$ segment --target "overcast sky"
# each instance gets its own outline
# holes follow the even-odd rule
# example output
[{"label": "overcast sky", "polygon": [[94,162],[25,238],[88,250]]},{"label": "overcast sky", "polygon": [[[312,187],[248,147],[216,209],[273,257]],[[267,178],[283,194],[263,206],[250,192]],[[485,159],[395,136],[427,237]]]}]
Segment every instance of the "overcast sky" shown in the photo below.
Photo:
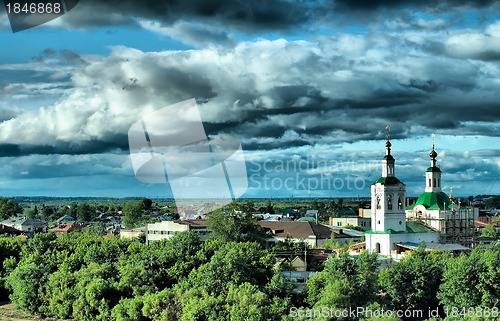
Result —
[{"label": "overcast sky", "polygon": [[29,30],[13,33],[4,9],[0,13],[0,193],[4,196],[25,195],[69,196],[130,196],[171,197],[168,185],[140,183],[135,177],[129,154],[127,135],[129,127],[144,115],[187,99],[196,98],[207,135],[231,135],[242,142],[250,183],[246,197],[346,197],[369,196],[369,187],[381,174],[380,162],[384,154],[385,128],[389,124],[397,177],[407,184],[407,196],[418,196],[424,189],[424,171],[428,166],[433,132],[446,194],[452,186],[454,195],[500,194],[500,94],[500,5],[495,1],[438,1],[358,0],[292,1],[198,1],[116,1],[81,0],[69,13],[48,23]]}]

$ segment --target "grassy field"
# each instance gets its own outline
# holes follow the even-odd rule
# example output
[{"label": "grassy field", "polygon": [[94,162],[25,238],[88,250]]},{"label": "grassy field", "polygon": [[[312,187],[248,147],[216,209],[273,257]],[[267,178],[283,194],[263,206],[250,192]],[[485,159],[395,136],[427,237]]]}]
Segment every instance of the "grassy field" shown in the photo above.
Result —
[{"label": "grassy field", "polygon": [[30,316],[18,310],[11,304],[7,302],[1,302],[0,305],[0,320],[3,321],[38,321],[42,320],[47,321],[56,321],[58,320],[52,318],[48,318],[42,319],[44,318],[34,316]]}]

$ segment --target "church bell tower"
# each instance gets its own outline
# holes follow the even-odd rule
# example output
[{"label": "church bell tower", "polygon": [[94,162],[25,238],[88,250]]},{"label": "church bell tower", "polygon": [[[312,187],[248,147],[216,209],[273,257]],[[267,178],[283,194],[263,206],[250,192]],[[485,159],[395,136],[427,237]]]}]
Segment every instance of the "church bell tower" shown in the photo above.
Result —
[{"label": "church bell tower", "polygon": [[405,184],[396,178],[394,168],[395,160],[391,153],[391,144],[389,135],[390,129],[388,125],[386,128],[386,136],[387,140],[385,144],[386,150],[385,155],[382,161],[382,175],[371,187],[372,231],[385,233],[390,232],[406,232],[406,216],[405,212],[406,192]]}]

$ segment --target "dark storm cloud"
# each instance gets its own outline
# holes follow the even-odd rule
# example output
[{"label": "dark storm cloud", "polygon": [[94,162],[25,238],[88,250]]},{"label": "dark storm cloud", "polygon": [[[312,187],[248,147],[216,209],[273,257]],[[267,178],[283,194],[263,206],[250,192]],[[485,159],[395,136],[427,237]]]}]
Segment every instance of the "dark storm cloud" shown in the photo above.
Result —
[{"label": "dark storm cloud", "polygon": [[443,1],[425,0],[373,0],[369,1],[361,0],[332,0],[333,6],[341,10],[364,10],[368,11],[383,8],[398,8],[403,7],[418,8],[441,9],[441,10],[454,8],[469,7],[481,8],[493,5],[497,5],[497,1],[493,0],[477,0],[459,1],[447,0]]},{"label": "dark storm cloud", "polygon": [[238,1],[218,0],[214,1],[194,0],[179,1],[175,0],[157,1],[153,0],[141,1],[124,1],[112,0],[108,1],[88,0],[81,0],[71,12],[63,17],[64,21],[72,27],[93,27],[107,25],[137,25],[137,18],[160,22],[163,26],[171,26],[180,21],[195,21],[199,23],[214,24],[246,32],[252,32],[266,30],[286,30],[305,27],[309,24],[324,21],[338,23],[346,17],[361,17],[358,13],[376,12],[382,9],[405,9],[412,10],[419,9],[442,12],[456,8],[498,8],[498,1],[454,1],[450,0],[437,2],[429,0],[418,1],[402,0],[380,0],[372,1],[356,0],[310,1],[288,0]]},{"label": "dark storm cloud", "polygon": [[134,17],[162,22],[169,25],[180,20],[193,19],[199,21],[214,22],[226,25],[236,26],[241,30],[262,30],[276,28],[287,28],[308,22],[312,19],[311,12],[317,5],[301,1],[288,0],[240,1],[231,1],[223,0],[209,1],[199,0],[177,1],[173,0],[161,1],[150,0],[141,2],[130,0],[126,1],[110,0],[112,1],[81,0],[76,8],[63,18],[66,22],[75,27],[90,27],[102,25],[123,24],[134,24]]},{"label": "dark storm cloud", "polygon": [[106,140],[94,140],[86,142],[73,143],[69,142],[57,141],[50,145],[18,144],[0,144],[0,155],[3,157],[14,157],[30,155],[49,155],[56,154],[73,155],[98,154],[121,151],[122,152],[128,152],[128,137],[125,135],[115,135],[112,137],[107,137]]}]

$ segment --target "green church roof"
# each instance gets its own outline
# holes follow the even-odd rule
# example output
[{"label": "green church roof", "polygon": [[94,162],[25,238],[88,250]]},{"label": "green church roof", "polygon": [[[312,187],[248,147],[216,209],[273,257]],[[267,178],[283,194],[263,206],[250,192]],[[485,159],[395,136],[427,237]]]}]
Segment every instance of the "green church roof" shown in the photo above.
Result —
[{"label": "green church roof", "polygon": [[438,167],[434,167],[436,166],[427,168],[426,172],[441,172],[440,168]]},{"label": "green church roof", "polygon": [[365,231],[365,234],[393,234],[414,233],[436,233],[432,229],[418,222],[412,221],[406,221],[406,231],[396,231],[392,229],[389,229],[382,232],[376,232],[370,229],[370,230]]},{"label": "green church roof", "polygon": [[448,196],[443,192],[425,192],[421,194],[415,203],[407,207],[406,209],[411,210],[417,205],[422,205],[428,210],[439,210],[450,209],[452,208],[452,204]]},{"label": "green church roof", "polygon": [[373,184],[380,183],[383,185],[394,185],[399,183],[403,183],[400,180],[395,177],[381,177]]},{"label": "green church roof", "polygon": [[412,221],[407,221],[406,224],[406,228],[408,233],[427,233],[434,232],[432,229],[418,222]]}]

